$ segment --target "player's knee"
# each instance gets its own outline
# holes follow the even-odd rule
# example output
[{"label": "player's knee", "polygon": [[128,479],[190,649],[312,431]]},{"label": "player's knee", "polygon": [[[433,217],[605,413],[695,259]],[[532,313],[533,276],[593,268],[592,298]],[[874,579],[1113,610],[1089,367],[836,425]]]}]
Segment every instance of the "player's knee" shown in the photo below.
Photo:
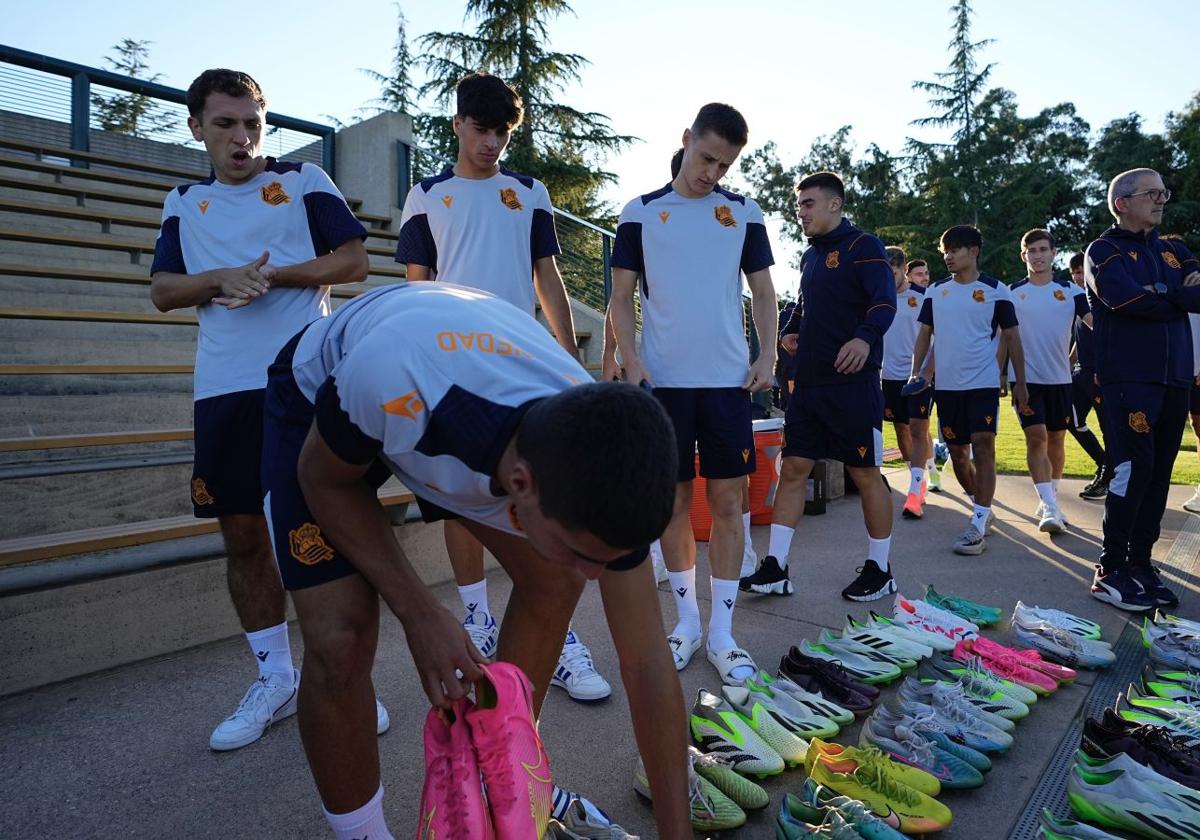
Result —
[{"label": "player's knee", "polygon": [[304,677],[306,681],[314,680],[328,692],[333,693],[344,690],[357,681],[370,675],[374,659],[376,639],[376,630],[374,622],[361,621],[354,617],[346,620],[325,622],[314,632],[305,632]]},{"label": "player's knee", "polygon": [[237,515],[221,518],[220,525],[227,556],[230,562],[236,565],[266,561],[274,562],[274,557],[269,534],[264,517],[255,515]]},{"label": "player's knee", "polygon": [[1190,414],[1192,428],[1195,434],[1200,438],[1200,414]]},{"label": "player's knee", "polygon": [[815,462],[810,459],[795,457],[786,457],[782,461],[780,480],[787,483],[805,481],[812,470]]}]

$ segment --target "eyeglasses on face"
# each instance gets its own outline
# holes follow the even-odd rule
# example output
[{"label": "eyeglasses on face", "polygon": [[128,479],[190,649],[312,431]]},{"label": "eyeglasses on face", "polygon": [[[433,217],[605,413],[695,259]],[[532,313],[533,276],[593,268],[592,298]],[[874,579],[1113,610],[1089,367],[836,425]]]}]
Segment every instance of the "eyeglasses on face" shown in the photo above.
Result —
[{"label": "eyeglasses on face", "polygon": [[1149,189],[1129,194],[1124,197],[1129,198],[1145,196],[1150,197],[1151,201],[1155,203],[1165,203],[1169,201],[1172,195],[1170,189]]}]

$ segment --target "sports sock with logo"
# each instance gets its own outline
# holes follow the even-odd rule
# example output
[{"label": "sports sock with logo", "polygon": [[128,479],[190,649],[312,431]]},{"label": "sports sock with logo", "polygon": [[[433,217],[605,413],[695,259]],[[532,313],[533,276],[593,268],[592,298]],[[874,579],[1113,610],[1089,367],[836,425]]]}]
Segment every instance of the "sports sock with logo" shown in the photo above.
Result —
[{"label": "sports sock with logo", "polygon": [[982,537],[986,532],[987,522],[990,515],[990,506],[985,507],[978,504],[974,504],[974,510],[971,519],[971,524]]},{"label": "sports sock with logo", "polygon": [[889,568],[890,536],[882,539],[868,538],[868,559],[875,561],[881,570],[886,572]]},{"label": "sports sock with logo", "polygon": [[1060,486],[1061,479],[1052,479],[1051,484],[1055,499],[1056,501],[1059,494]]},{"label": "sports sock with logo", "polygon": [[668,577],[676,605],[678,619],[674,634],[696,639],[700,638],[702,630],[695,590],[695,566],[687,570],[679,572],[668,571]]},{"label": "sports sock with logo", "polygon": [[921,483],[924,478],[924,470],[919,467],[910,467],[910,486],[908,492],[911,495],[919,495]]},{"label": "sports sock with logo", "polygon": [[[708,649],[714,651],[720,651],[737,647],[732,634],[732,615],[735,607],[739,589],[739,581],[710,577],[712,593],[712,605],[708,633]],[[739,665],[729,673],[733,679],[740,680],[755,675],[755,669],[749,665]]]},{"label": "sports sock with logo", "polygon": [[770,527],[770,533],[768,555],[776,557],[781,569],[786,570],[788,566],[788,557],[795,529],[784,525],[772,523]]},{"label": "sports sock with logo", "polygon": [[323,808],[324,814],[334,832],[336,840],[361,840],[365,837],[371,840],[394,840],[387,827],[383,807],[383,788],[381,784],[375,795],[363,806],[351,812],[343,814],[334,814]]},{"label": "sports sock with logo", "polygon": [[487,590],[487,582],[486,577],[475,583],[458,587],[458,592],[468,615],[473,612],[478,612],[490,615]]},{"label": "sports sock with logo", "polygon": [[268,677],[274,674],[291,680],[293,676],[293,665],[290,650],[287,624],[285,622],[275,626],[247,633],[246,637],[257,662],[260,677]]},{"label": "sports sock with logo", "polygon": [[1035,488],[1042,503],[1046,506],[1052,508],[1056,506],[1055,491],[1052,482],[1035,483]]}]

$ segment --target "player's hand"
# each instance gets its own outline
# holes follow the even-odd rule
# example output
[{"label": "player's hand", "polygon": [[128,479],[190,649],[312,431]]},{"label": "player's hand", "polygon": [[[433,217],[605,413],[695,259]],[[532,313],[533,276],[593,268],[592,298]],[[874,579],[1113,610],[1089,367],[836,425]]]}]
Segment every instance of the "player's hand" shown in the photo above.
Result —
[{"label": "player's hand", "polygon": [[844,344],[841,348],[835,361],[835,370],[840,374],[848,375],[857,373],[862,370],[869,355],[870,347],[863,339],[854,338]]},{"label": "player's hand", "polygon": [[624,369],[625,380],[631,384],[640,386],[644,381],[652,389],[655,384],[645,368],[640,358],[634,358],[625,360],[623,371]]},{"label": "player's hand", "polygon": [[1016,403],[1018,412],[1023,413],[1028,410],[1029,404],[1029,397],[1027,385],[1022,382],[1015,382],[1012,387],[1012,393]]},{"label": "player's hand", "polygon": [[798,333],[791,333],[780,336],[779,343],[789,355],[795,355],[798,349]]},{"label": "player's hand", "polygon": [[749,369],[742,388],[752,393],[766,391],[774,386],[774,371],[776,359],[761,353],[759,357]]},{"label": "player's hand", "polygon": [[211,302],[233,309],[246,305],[269,291],[272,281],[277,274],[277,268],[268,264],[270,253],[265,250],[256,260],[243,266],[223,270],[220,276],[220,292],[213,297]]},{"label": "player's hand", "polygon": [[602,359],[600,381],[604,382],[608,382],[620,379],[620,375],[621,369],[614,356],[607,356]]},{"label": "player's hand", "polygon": [[[930,387],[932,383],[931,379],[920,375],[915,375],[910,377],[906,386],[901,391],[901,396],[913,396],[921,393],[925,391]],[[910,386],[918,385],[921,387],[913,387],[910,391]]]},{"label": "player's hand", "polygon": [[[483,676],[478,664],[488,661],[474,645],[459,619],[435,601],[430,600],[427,605],[410,613],[403,624],[409,648],[426,694],[434,707],[449,708],[451,701],[464,697],[470,685]],[[463,673],[460,679],[456,671]]]},{"label": "player's hand", "polygon": [[1183,285],[1185,287],[1191,287],[1200,285],[1200,271],[1193,271],[1184,278]]},{"label": "player's hand", "polygon": [[999,396],[1002,397],[1008,396],[1009,390],[1009,386],[1007,376],[1001,374],[999,381]]}]

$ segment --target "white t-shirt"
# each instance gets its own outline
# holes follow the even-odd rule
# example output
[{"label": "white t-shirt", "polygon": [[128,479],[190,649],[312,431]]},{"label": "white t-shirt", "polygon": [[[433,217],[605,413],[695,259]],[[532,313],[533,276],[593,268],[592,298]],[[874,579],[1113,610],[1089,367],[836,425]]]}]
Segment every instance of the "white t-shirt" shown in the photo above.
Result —
[{"label": "white t-shirt", "polygon": [[410,191],[405,201],[395,261],[423,265],[433,270],[436,279],[487,291],[534,315],[536,300],[533,278],[533,264],[539,259],[561,253],[553,220],[553,210],[547,189],[540,181],[502,169],[490,178],[480,180],[457,177],[450,166],[439,175],[421,182]]},{"label": "white t-shirt", "polygon": [[[1040,286],[1025,278],[1011,285],[1009,290],[1020,327],[1021,342],[1024,352],[1026,379],[1028,383],[1047,385],[1065,385],[1071,383],[1070,347],[1073,327],[1076,319],[1082,317],[1090,312],[1083,289],[1068,281],[1054,279]],[[1010,364],[1010,378],[1015,376]]]},{"label": "white t-shirt", "polygon": [[316,407],[318,429],[333,452],[349,463],[364,464],[379,456],[413,493],[451,511],[512,534],[521,534],[504,493],[492,485],[491,476],[530,402],[593,380],[538,322],[516,307],[480,291],[449,283],[415,283],[387,286],[357,298],[311,326],[297,344],[292,369],[299,388]]},{"label": "white t-shirt", "polygon": [[907,381],[911,375],[914,348],[920,325],[918,318],[925,295],[925,289],[911,284],[906,291],[897,294],[896,314],[891,325],[883,337],[883,352],[882,379]]},{"label": "white t-shirt", "polygon": [[935,359],[935,388],[939,391],[957,391],[999,387],[1000,372],[996,358],[1000,330],[1018,325],[1008,288],[998,280],[981,274],[974,282],[963,284],[949,277],[930,285],[919,315],[920,322],[933,328],[937,344]]},{"label": "white t-shirt", "polygon": [[[191,274],[251,264],[265,251],[270,251],[269,264],[282,267],[303,263],[330,252],[353,238],[365,238],[366,232],[324,170],[312,163],[282,163],[268,157],[264,171],[243,184],[227,185],[213,179],[179,186],[167,194],[151,272]],[[233,310],[212,302],[196,306],[199,330],[195,370],[195,400],[266,386],[267,370],[284,344],[309,322],[329,314],[329,287],[274,288],[248,305]]]},{"label": "white t-shirt", "polygon": [[761,210],[754,201],[718,187],[702,198],[685,198],[668,186],[630,201],[621,213],[611,265],[638,273],[643,321],[643,362],[658,387],[739,387],[744,383],[749,365],[742,297],[742,273],[751,274],[774,264]]},{"label": "white t-shirt", "polygon": [[1200,376],[1200,314],[1189,313],[1189,322],[1192,338],[1194,369],[1194,376]]}]

